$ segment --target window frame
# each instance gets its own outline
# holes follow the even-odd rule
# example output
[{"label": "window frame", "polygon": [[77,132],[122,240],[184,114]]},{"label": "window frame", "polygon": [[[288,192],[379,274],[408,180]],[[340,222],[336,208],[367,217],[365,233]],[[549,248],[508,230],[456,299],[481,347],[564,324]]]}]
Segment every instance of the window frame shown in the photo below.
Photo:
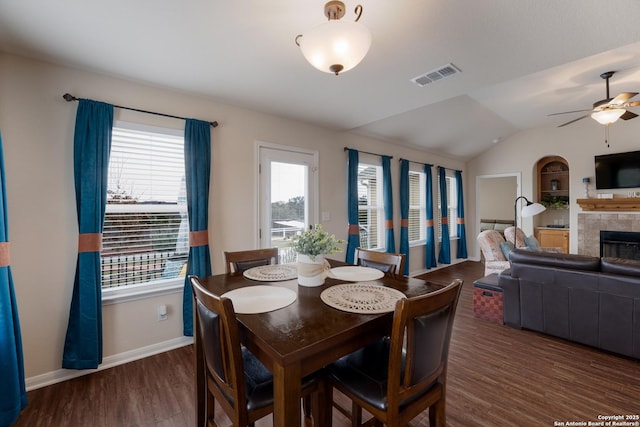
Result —
[{"label": "window frame", "polygon": [[[457,232],[457,195],[456,178],[454,173],[455,172],[449,169],[445,169],[445,176],[447,193],[448,211],[449,241],[459,239]],[[441,213],[441,200],[439,180],[439,175],[437,175],[437,190],[436,213],[434,216],[436,220],[437,228],[437,238],[440,243],[442,240]]]},{"label": "window frame", "polygon": [[375,230],[378,246],[374,247],[362,246],[362,239],[360,239],[360,246],[366,249],[381,251],[386,251],[386,241],[384,237],[384,225],[385,221],[384,210],[383,183],[383,175],[381,162],[375,162],[368,159],[366,160],[360,160],[358,164],[358,187],[361,187],[360,180],[361,182],[360,173],[368,168],[374,168],[376,175],[376,203],[374,204],[361,205],[358,200],[358,224],[361,228],[360,217],[360,212],[364,211],[369,212],[375,211],[377,219],[376,230]]},{"label": "window frame", "polygon": [[[425,224],[426,218],[426,174],[422,171],[409,169],[409,220],[411,217],[411,210],[418,210],[418,222],[417,226],[419,231],[420,237],[419,239],[411,240],[411,222],[409,222],[408,230],[409,240],[409,247],[422,246],[426,245],[426,228]],[[412,194],[411,175],[418,176],[418,199],[419,201],[418,205],[412,205],[411,202],[413,198]]]},{"label": "window frame", "polygon": [[[109,288],[101,288],[103,306],[123,302],[132,301],[165,295],[182,293],[184,288],[185,280],[184,275],[173,278],[155,280],[154,283],[149,284],[149,282]],[[156,126],[152,126],[123,121],[114,121],[113,128],[171,136],[182,138],[184,143],[184,130]],[[163,209],[162,205],[146,205],[145,208],[154,207],[143,211],[147,212],[161,212]],[[114,210],[126,210],[127,208],[117,205],[111,205]],[[128,209],[134,210],[143,209],[143,205],[138,205],[134,208],[128,207]],[[105,208],[105,213],[109,206],[108,204]]]}]

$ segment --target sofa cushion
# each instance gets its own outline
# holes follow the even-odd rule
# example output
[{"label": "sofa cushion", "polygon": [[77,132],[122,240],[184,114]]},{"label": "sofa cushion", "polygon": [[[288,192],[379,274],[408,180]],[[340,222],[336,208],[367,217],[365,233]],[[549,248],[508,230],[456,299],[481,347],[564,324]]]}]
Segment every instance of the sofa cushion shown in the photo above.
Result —
[{"label": "sofa cushion", "polygon": [[537,251],[541,251],[541,248],[537,239],[533,236],[532,236],[525,237],[525,243],[528,249],[530,250]]},{"label": "sofa cushion", "polygon": [[568,269],[592,271],[600,271],[600,258],[596,257],[580,255],[553,253],[541,251],[535,251],[519,249],[514,249],[510,254],[510,260],[512,264],[526,264]]},{"label": "sofa cushion", "polygon": [[627,276],[640,277],[640,261],[636,260],[624,259],[618,258],[604,257],[601,261],[601,270],[605,273],[618,274]]},{"label": "sofa cushion", "polygon": [[514,248],[514,244],[511,242],[501,242],[500,244],[500,248],[506,260],[509,260],[509,256],[511,252]]}]

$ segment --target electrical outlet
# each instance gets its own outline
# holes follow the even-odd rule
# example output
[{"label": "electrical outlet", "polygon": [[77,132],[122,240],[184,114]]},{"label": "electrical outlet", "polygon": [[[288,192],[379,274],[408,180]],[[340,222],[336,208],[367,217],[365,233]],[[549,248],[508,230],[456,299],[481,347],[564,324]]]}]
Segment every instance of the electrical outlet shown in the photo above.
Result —
[{"label": "electrical outlet", "polygon": [[165,305],[159,305],[157,309],[157,320],[160,321],[167,320],[167,306]]}]

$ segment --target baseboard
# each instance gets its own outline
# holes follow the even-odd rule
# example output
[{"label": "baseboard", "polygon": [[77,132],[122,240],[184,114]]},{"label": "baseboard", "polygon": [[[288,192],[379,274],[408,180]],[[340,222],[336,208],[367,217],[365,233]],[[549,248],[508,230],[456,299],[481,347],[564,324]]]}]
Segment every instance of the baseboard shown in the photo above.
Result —
[{"label": "baseboard", "polygon": [[27,391],[36,389],[102,370],[110,368],[147,357],[164,352],[185,346],[193,343],[193,337],[188,337],[184,336],[167,341],[136,349],[103,358],[103,363],[96,369],[77,370],[69,369],[61,369],[32,377],[25,379],[25,385]]}]

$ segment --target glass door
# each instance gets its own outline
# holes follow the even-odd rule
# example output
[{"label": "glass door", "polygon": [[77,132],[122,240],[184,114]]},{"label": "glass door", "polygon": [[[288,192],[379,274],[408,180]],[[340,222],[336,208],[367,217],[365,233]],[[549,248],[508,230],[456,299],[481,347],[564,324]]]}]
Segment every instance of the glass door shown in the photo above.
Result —
[{"label": "glass door", "polygon": [[260,226],[260,246],[265,248],[270,247],[279,247],[279,263],[286,263],[295,262],[297,256],[290,247],[291,237],[313,224],[317,223],[317,153],[296,148],[259,144],[260,208],[259,216]]}]

